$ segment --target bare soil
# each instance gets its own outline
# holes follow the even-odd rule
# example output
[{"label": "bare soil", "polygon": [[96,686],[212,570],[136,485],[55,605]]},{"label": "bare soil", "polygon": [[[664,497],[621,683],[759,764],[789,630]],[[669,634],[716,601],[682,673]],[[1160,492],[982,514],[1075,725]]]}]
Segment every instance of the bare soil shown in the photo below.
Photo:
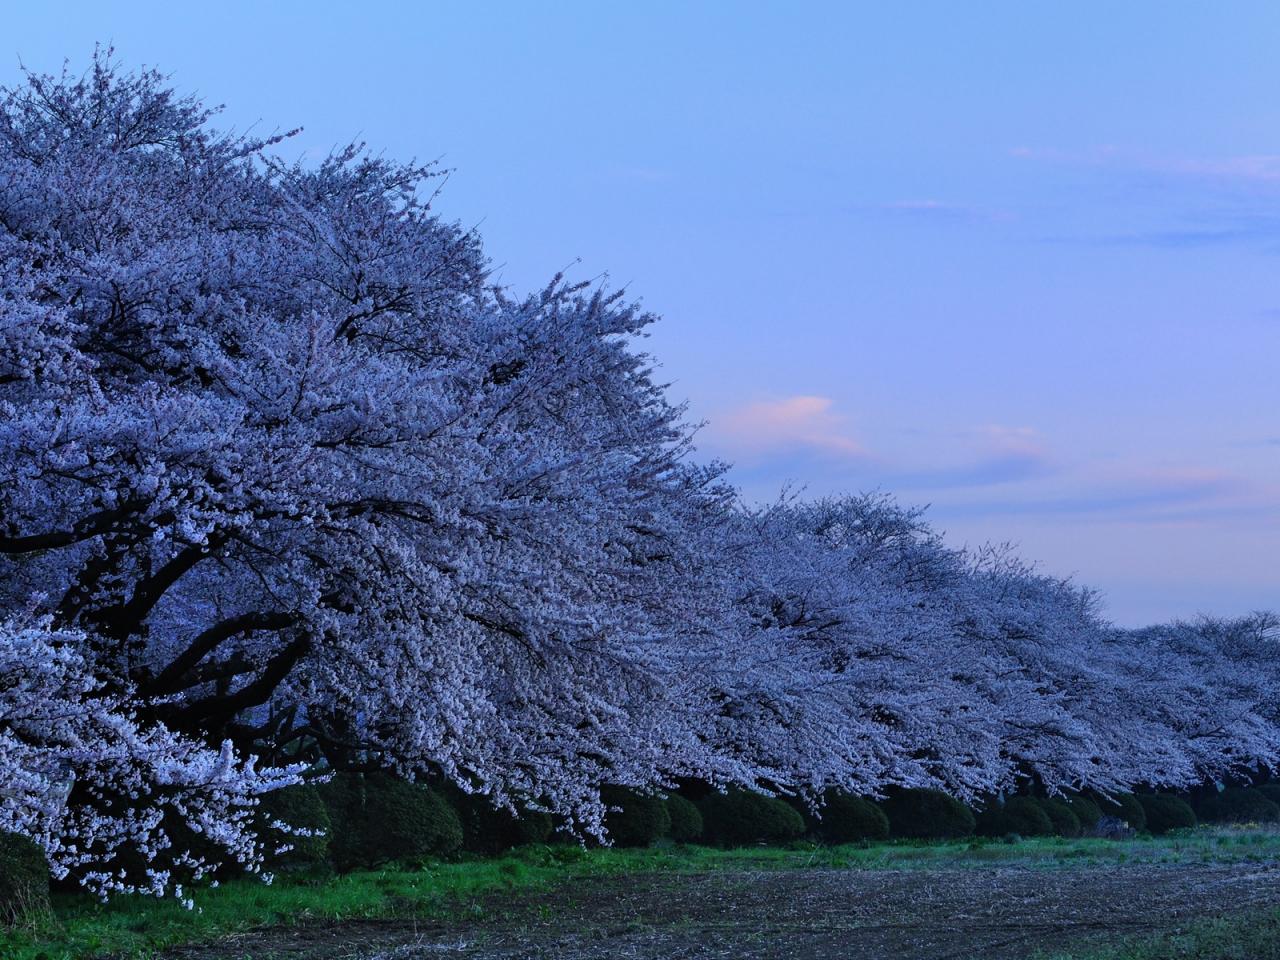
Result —
[{"label": "bare soil", "polygon": [[169,960],[365,960],[424,960],[441,957],[475,960],[591,960],[611,958],[642,960],[915,960],[1006,960],[1095,941],[1172,931],[1203,919],[1280,904],[1280,864],[1129,865],[1047,869],[1032,867],[878,870],[812,870],[641,875],[607,880],[570,881],[548,892],[488,898],[474,905],[478,919],[427,925],[407,923],[354,923],[254,931],[211,945],[168,953]]}]

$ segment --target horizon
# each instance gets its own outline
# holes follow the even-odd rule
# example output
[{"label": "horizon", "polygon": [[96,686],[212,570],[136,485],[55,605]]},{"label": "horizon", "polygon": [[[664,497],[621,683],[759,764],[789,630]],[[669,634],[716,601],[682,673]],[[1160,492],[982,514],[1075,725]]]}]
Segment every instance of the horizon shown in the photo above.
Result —
[{"label": "horizon", "polygon": [[489,13],[418,9],[355,22],[314,17],[317,6],[232,4],[203,17],[158,6],[67,5],[60,12],[17,11],[0,83],[20,83],[19,60],[36,73],[86,68],[95,41],[113,45],[126,69],[157,66],[182,90],[227,106],[219,126],[304,129],[283,151],[313,160],[355,137],[397,160],[440,158],[453,171],[435,209],[480,231],[499,280],[527,292],[564,267],[581,280],[605,274],[661,317],[647,346],[693,419],[710,421],[697,437],[698,456],[733,461],[730,477],[748,499],[770,499],[790,481],[815,494],[880,489],[906,504],[932,504],[926,516],[955,545],[1010,541],[1042,570],[1100,590],[1107,615],[1122,626],[1280,606],[1280,573],[1272,559],[1280,531],[1280,424],[1275,423],[1280,304],[1262,278],[1280,248],[1280,113],[1265,94],[1280,72],[1268,49],[1280,11],[1263,4],[1240,5],[1234,17],[1144,3],[1116,12],[1096,3],[1053,14],[997,3],[975,15],[926,4],[914,18],[819,3],[802,23],[777,6],[752,5],[730,22],[705,8],[653,17],[570,5],[549,13],[502,5]]}]

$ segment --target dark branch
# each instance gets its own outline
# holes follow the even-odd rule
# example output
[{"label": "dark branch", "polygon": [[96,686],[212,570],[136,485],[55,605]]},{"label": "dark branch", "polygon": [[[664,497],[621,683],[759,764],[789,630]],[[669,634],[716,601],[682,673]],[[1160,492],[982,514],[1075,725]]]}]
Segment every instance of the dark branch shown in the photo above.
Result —
[{"label": "dark branch", "polygon": [[303,634],[291,642],[267,662],[258,677],[235,692],[224,696],[215,695],[183,703],[163,705],[159,712],[163,715],[172,715],[182,727],[207,730],[231,719],[240,712],[267,702],[280,684],[297,663],[311,648],[311,636]]},{"label": "dark branch", "polygon": [[189,546],[180,551],[153,574],[140,582],[128,602],[101,610],[94,618],[102,626],[103,634],[121,640],[138,632],[143,622],[167,590],[198,563],[209,556],[226,541],[225,535],[216,534],[209,536],[207,544]]},{"label": "dark branch", "polygon": [[142,693],[147,696],[161,696],[176,692],[189,686],[184,680],[189,672],[226,640],[238,635],[258,630],[281,630],[297,623],[297,615],[282,612],[254,612],[225,619],[202,632],[150,682],[144,686]]},{"label": "dark branch", "polygon": [[85,541],[108,532],[122,520],[145,506],[145,502],[133,500],[117,508],[100,511],[80,519],[66,530],[14,536],[0,535],[0,554],[19,554],[60,548]]}]

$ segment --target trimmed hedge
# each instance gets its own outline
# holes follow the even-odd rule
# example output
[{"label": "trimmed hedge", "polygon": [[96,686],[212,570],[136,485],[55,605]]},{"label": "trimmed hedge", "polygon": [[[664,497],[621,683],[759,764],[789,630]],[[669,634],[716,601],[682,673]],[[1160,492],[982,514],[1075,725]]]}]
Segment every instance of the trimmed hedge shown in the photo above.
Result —
[{"label": "trimmed hedge", "polygon": [[1079,794],[1073,794],[1066,797],[1065,802],[1072,812],[1077,818],[1083,832],[1089,832],[1096,826],[1103,814],[1097,803],[1089,797]]},{"label": "trimmed hedge", "polygon": [[1194,828],[1197,823],[1197,817],[1190,805],[1180,797],[1166,793],[1140,794],[1137,798],[1143,807],[1146,817],[1147,828],[1152,834],[1161,835],[1176,829]]},{"label": "trimmed hedge", "polygon": [[363,774],[340,774],[322,788],[321,793],[328,808],[334,833],[330,847],[332,859],[339,870],[373,867],[391,861],[411,861],[452,855],[462,849],[463,828],[457,813],[441,794],[386,773]]},{"label": "trimmed hedge", "polygon": [[1269,782],[1256,786],[1255,789],[1270,800],[1280,805],[1280,783],[1273,782]]},{"label": "trimmed hedge", "polygon": [[1040,800],[1039,804],[1051,821],[1054,835],[1062,837],[1077,837],[1082,834],[1083,828],[1080,819],[1069,804],[1061,798],[1054,797]]},{"label": "trimmed hedge", "polygon": [[882,809],[870,800],[835,789],[824,792],[820,819],[813,825],[816,833],[825,843],[838,844],[887,839],[890,827],[888,818]]},{"label": "trimmed hedge", "polygon": [[1010,835],[1027,836],[1048,836],[1054,833],[1053,822],[1043,808],[1033,797],[1016,796],[1008,799],[1002,804],[994,802],[985,807],[976,819],[976,832],[982,836],[999,837]]},{"label": "trimmed hedge", "polygon": [[290,844],[292,849],[281,854],[268,853],[266,864],[271,869],[305,869],[325,865],[328,860],[332,824],[329,812],[318,788],[313,785],[303,784],[284,788],[265,795],[259,807],[261,819],[285,822],[290,826],[323,832],[315,836],[300,836],[271,831],[272,847],[284,844]]},{"label": "trimmed hedge", "polygon": [[1203,801],[1198,812],[1200,819],[1211,822],[1227,823],[1272,822],[1280,821],[1280,805],[1267,798],[1266,794],[1252,788],[1229,788],[1214,796],[1210,796]]},{"label": "trimmed hedge", "polygon": [[554,822],[550,814],[541,811],[521,810],[517,816],[507,809],[494,806],[486,795],[465,792],[451,785],[444,794],[455,808],[463,828],[463,849],[469,852],[491,855],[500,854],[518,846],[548,842],[554,830]]},{"label": "trimmed hedge", "polygon": [[668,834],[672,840],[681,843],[696,843],[703,837],[704,824],[701,812],[693,802],[678,794],[672,794],[665,798],[670,825]]},{"label": "trimmed hedge", "polygon": [[1137,832],[1141,832],[1147,829],[1146,814],[1142,805],[1133,794],[1118,794],[1112,798],[1100,797],[1096,800],[1098,807],[1104,816],[1114,817],[1127,823],[1130,828]]},{"label": "trimmed hedge", "polygon": [[463,831],[457,813],[440,794],[424,787],[386,774],[373,774],[366,777],[364,812],[365,838],[371,863],[448,856],[457,853],[462,847]]},{"label": "trimmed hedge", "polygon": [[334,774],[331,779],[317,788],[329,814],[332,831],[330,836],[329,853],[331,861],[337,870],[344,872],[362,866],[363,855],[360,847],[363,837],[364,780],[360,774],[340,772]]},{"label": "trimmed hedge", "polygon": [[42,849],[24,836],[10,833],[0,833],[0,927],[37,921],[50,914],[50,882],[48,866]]},{"label": "trimmed hedge", "polygon": [[955,839],[973,834],[977,822],[972,811],[953,797],[939,790],[914,788],[896,791],[884,801],[882,807],[889,821],[892,836],[913,839]]},{"label": "trimmed hedge", "polygon": [[661,797],[618,786],[606,785],[601,788],[601,799],[607,806],[621,808],[608,811],[603,822],[608,835],[616,847],[647,847],[668,834],[671,827],[671,820],[666,801]]},{"label": "trimmed hedge", "polygon": [[732,789],[725,793],[713,793],[704,798],[699,807],[704,822],[704,837],[715,846],[729,847],[762,844],[783,844],[801,837],[805,831],[804,818],[783,800],[739,789]]}]

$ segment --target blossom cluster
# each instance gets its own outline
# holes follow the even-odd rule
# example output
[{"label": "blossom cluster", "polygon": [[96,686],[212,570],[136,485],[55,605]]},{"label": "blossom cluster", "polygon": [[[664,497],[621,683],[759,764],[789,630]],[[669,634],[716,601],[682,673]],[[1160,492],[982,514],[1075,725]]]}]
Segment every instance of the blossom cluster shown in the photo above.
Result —
[{"label": "blossom cluster", "polygon": [[257,832],[254,812],[259,795],[300,781],[304,768],[297,765],[259,771],[252,756],[240,758],[229,740],[216,751],[155,724],[139,725],[129,697],[109,694],[101,680],[95,678],[83,654],[85,638],[77,632],[53,630],[48,622],[0,621],[0,832],[19,832],[42,844],[56,879],[72,874],[87,888],[103,896],[117,892],[182,893],[171,881],[178,875],[201,879],[223,862],[233,861],[256,873],[261,867],[265,847]]}]

